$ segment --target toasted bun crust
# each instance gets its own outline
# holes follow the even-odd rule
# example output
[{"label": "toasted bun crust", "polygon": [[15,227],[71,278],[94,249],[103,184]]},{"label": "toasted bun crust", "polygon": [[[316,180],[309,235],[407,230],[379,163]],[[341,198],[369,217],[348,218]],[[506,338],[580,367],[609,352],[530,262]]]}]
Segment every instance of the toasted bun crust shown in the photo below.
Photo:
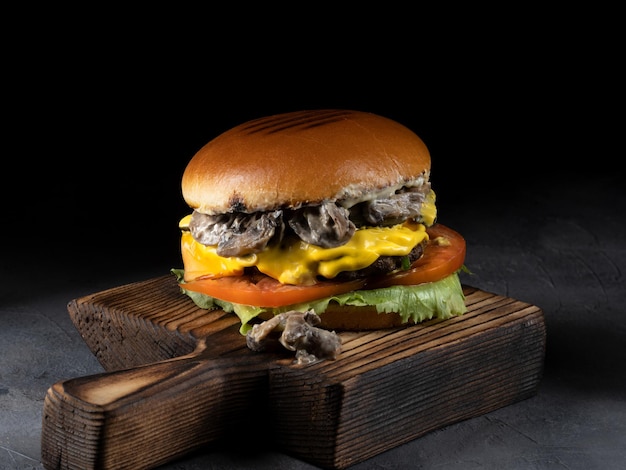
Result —
[{"label": "toasted bun crust", "polygon": [[184,171],[182,179],[182,194],[188,205],[194,209],[207,214],[218,214],[236,211],[249,213],[280,208],[295,208],[305,205],[354,197],[391,186],[404,184],[430,172],[430,154],[424,142],[408,128],[390,119],[369,113],[349,110],[310,110],[275,115],[250,121],[225,132],[209,142],[195,154]]}]

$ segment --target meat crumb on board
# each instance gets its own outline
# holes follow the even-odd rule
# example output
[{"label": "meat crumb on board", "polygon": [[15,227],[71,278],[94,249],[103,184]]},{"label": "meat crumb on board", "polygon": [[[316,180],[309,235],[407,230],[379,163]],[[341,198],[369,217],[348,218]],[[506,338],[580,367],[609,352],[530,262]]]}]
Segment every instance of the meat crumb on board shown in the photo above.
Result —
[{"label": "meat crumb on board", "polygon": [[341,350],[341,338],[333,331],[326,330],[317,326],[321,323],[320,317],[311,310],[305,312],[293,311],[281,313],[268,320],[254,326],[246,335],[247,346],[253,351],[260,352],[275,348],[277,342],[289,351],[295,351],[295,363],[300,364],[306,364],[325,359],[335,359]]}]

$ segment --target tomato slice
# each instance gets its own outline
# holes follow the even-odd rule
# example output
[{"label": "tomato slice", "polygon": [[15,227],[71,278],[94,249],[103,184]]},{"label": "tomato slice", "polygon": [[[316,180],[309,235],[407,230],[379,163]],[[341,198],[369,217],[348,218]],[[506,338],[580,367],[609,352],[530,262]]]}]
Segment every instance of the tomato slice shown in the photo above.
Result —
[{"label": "tomato slice", "polygon": [[199,279],[180,285],[185,289],[205,294],[215,298],[234,303],[264,307],[277,307],[296,304],[311,301],[360,289],[365,286],[366,280],[362,279],[347,282],[329,281],[321,281],[313,285],[293,285],[283,284],[275,279],[260,273],[253,276],[248,275],[213,278]]},{"label": "tomato slice", "polygon": [[[261,273],[249,275],[199,279],[181,284],[182,288],[208,295],[215,298],[234,303],[264,307],[278,307],[302,303],[349,292],[355,290],[381,288],[396,285],[415,285],[439,280],[461,268],[465,260],[466,244],[462,236],[453,230],[440,224],[436,224],[427,230],[429,237],[429,244],[423,256],[412,265],[409,270],[385,276],[349,281],[320,281],[313,285],[287,285]],[[437,237],[443,237],[444,243],[437,243]]]},{"label": "tomato slice", "polygon": [[460,269],[464,264],[466,252],[466,244],[464,239],[460,234],[446,226],[440,224],[436,224],[427,229],[429,236],[429,244],[422,257],[413,263],[408,270],[377,278],[369,279],[367,289],[381,288],[396,285],[414,285],[437,281]]}]

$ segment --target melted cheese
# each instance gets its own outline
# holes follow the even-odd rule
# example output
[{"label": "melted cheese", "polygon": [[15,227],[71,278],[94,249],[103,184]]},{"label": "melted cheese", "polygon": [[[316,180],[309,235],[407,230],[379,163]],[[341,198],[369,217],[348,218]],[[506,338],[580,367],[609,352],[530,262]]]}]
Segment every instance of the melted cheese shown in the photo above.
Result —
[{"label": "melted cheese", "polygon": [[434,190],[430,190],[426,197],[425,201],[422,204],[420,209],[421,219],[424,224],[429,227],[433,225],[435,222],[437,214],[436,203],[435,205],[436,197]]},{"label": "melted cheese", "polygon": [[194,240],[189,231],[185,229],[189,220],[187,215],[179,224],[182,230],[181,249],[185,272],[185,280],[190,281],[203,276],[218,277],[241,275],[245,267],[255,266],[262,272],[278,280],[284,284],[313,284],[319,275],[328,278],[333,278],[342,271],[352,271],[364,268],[370,265],[380,256],[407,256],[415,246],[428,238],[424,224],[409,222],[390,227],[364,228],[357,230],[349,242],[341,246],[333,248],[323,248],[295,239],[290,243],[270,246],[259,253],[241,257],[224,257],[217,255],[215,246],[205,246]]}]

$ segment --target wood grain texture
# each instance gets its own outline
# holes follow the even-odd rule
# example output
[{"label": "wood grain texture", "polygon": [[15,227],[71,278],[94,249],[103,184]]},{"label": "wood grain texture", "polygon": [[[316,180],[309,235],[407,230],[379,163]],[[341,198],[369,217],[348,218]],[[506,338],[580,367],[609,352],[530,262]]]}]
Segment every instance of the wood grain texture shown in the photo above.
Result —
[{"label": "wood grain texture", "polygon": [[153,468],[262,422],[276,449],[324,468],[343,469],[444,426],[498,409],[536,394],[543,370],[546,334],[542,310],[527,303],[464,286],[468,313],[450,320],[425,322],[416,326],[373,331],[340,333],[343,346],[338,358],[302,366],[293,364],[293,352],[254,353],[245,346],[245,339],[238,332],[239,322],[235,315],[201,310],[180,292],[172,276],[165,276],[85,296],[68,303],[69,315],[88,346],[108,372],[102,374],[58,382],[49,389],[44,402],[42,437],[42,458],[45,468]]}]

